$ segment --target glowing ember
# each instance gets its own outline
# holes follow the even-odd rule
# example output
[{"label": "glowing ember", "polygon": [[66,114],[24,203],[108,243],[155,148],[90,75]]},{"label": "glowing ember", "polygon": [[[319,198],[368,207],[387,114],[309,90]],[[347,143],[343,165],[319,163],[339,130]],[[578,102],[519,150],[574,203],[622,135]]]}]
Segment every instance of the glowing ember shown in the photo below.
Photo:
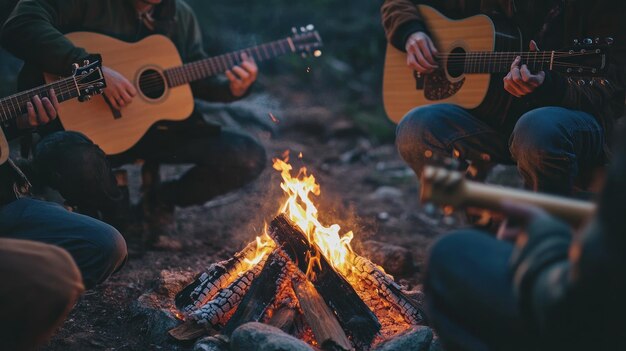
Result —
[{"label": "glowing ember", "polygon": [[279,119],[276,118],[273,113],[269,112],[269,116],[272,122],[276,124],[278,124],[280,122]]},{"label": "glowing ember", "polygon": [[318,245],[325,257],[329,259],[334,268],[346,275],[349,271],[348,259],[352,251],[350,244],[354,234],[350,231],[340,236],[340,226],[336,224],[325,226],[319,222],[317,206],[311,200],[310,195],[320,196],[320,188],[313,175],[308,175],[305,167],[301,168],[294,177],[291,173],[293,167],[285,161],[289,159],[284,156],[284,160],[274,159],[273,168],[280,172],[283,180],[281,187],[289,197],[281,207],[279,213],[285,213],[307,236],[310,241]]}]

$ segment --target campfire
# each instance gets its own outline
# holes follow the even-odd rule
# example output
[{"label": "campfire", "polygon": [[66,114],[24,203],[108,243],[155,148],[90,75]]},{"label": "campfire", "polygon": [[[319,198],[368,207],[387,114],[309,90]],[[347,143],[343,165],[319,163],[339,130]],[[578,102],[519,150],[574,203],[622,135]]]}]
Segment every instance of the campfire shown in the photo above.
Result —
[{"label": "campfire", "polygon": [[283,159],[274,159],[273,168],[282,175],[281,187],[287,196],[276,217],[266,226],[263,234],[229,259],[212,265],[189,285],[176,295],[177,316],[186,321],[169,333],[179,340],[191,340],[206,334],[230,335],[237,327],[247,322],[256,321],[276,326],[310,344],[325,349],[340,350],[365,349],[423,322],[423,317],[417,302],[405,295],[399,285],[380,267],[353,251],[350,244],[354,236],[352,231],[343,232],[338,224],[326,225],[320,222],[317,208],[311,197],[320,195],[320,186],[304,167],[294,173],[286,154]]}]

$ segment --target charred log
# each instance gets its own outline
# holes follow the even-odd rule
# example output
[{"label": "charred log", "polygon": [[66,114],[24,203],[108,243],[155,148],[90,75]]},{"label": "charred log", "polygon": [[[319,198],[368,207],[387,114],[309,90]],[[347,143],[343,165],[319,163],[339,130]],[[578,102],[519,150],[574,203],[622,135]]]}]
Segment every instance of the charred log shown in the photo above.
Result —
[{"label": "charred log", "polygon": [[218,327],[226,322],[225,318],[226,314],[235,309],[246,294],[254,281],[260,273],[265,263],[267,256],[264,259],[251,269],[243,273],[228,286],[220,291],[214,299],[210,301],[200,308],[188,315],[200,325]]},{"label": "charred log", "polygon": [[359,297],[350,284],[334,269],[315,244],[309,243],[305,234],[294,225],[286,216],[281,214],[271,222],[269,233],[274,240],[298,267],[301,272],[308,272],[310,257],[316,257],[320,262],[313,267],[311,281],[326,303],[336,315],[343,329],[350,333],[356,345],[369,345],[380,330],[381,325],[375,315]]},{"label": "charred log", "polygon": [[186,313],[191,312],[205,304],[212,299],[218,292],[226,287],[236,279],[238,273],[246,270],[247,264],[244,262],[245,258],[255,252],[256,248],[256,242],[251,242],[242,250],[235,254],[235,256],[227,260],[212,264],[206,271],[199,275],[197,279],[177,294],[175,298],[175,304],[178,309]]},{"label": "charred log", "polygon": [[335,315],[326,304],[313,285],[308,280],[293,279],[292,284],[304,315],[305,319],[311,328],[318,344],[323,350],[334,350],[341,351],[346,350],[351,350],[352,346],[350,341],[341,327]]},{"label": "charred log", "polygon": [[408,323],[414,325],[422,324],[424,320],[421,308],[415,301],[404,294],[398,284],[394,281],[392,277],[386,274],[372,262],[360,256],[354,255],[352,259],[351,273],[357,277],[363,284],[374,291],[376,291],[399,312]]},{"label": "charred log", "polygon": [[288,259],[281,251],[275,250],[269,256],[261,272],[258,276],[252,283],[248,291],[236,311],[222,330],[222,334],[229,335],[240,325],[248,322],[261,320],[277,295],[278,289],[288,277],[287,263]]}]

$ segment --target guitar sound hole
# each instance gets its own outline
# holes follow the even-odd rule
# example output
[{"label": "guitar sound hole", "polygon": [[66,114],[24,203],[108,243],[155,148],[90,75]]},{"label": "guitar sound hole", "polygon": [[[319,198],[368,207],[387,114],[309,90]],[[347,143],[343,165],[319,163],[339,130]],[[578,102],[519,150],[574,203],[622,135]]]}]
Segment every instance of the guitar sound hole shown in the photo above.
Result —
[{"label": "guitar sound hole", "polygon": [[151,99],[157,99],[163,96],[166,87],[165,82],[163,75],[159,72],[153,69],[147,69],[140,74],[139,81],[139,87],[142,93],[147,97]]},{"label": "guitar sound hole", "polygon": [[457,78],[464,74],[464,70],[466,57],[466,53],[463,48],[457,47],[451,51],[449,56],[447,62],[446,68],[451,78]]}]

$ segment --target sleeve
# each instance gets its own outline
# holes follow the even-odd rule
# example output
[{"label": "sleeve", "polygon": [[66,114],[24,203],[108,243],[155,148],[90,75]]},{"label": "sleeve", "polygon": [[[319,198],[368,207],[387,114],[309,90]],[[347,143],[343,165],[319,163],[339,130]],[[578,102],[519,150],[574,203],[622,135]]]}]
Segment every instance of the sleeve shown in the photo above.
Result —
[{"label": "sleeve", "polygon": [[[182,44],[179,48],[182,54],[184,62],[191,62],[203,59],[208,57],[203,48],[202,32],[192,9],[184,2],[178,0],[177,5],[178,26],[179,30],[178,36],[179,40]],[[194,97],[213,102],[231,102],[240,98],[233,96],[230,90],[229,83],[225,76],[221,75],[190,83]]]},{"label": "sleeve", "polygon": [[406,41],[410,35],[419,31],[428,32],[416,7],[422,1],[400,0],[385,0],[381,8],[381,13],[382,23],[389,43],[398,49],[404,51]]},{"label": "sleeve", "polygon": [[75,46],[62,34],[60,28],[71,24],[81,12],[82,3],[78,1],[42,0],[23,0],[18,3],[5,24],[0,35],[0,42],[7,50],[22,60],[30,62],[39,67],[44,71],[61,75],[67,75],[71,73],[71,63],[83,61],[89,54],[83,49]]}]

